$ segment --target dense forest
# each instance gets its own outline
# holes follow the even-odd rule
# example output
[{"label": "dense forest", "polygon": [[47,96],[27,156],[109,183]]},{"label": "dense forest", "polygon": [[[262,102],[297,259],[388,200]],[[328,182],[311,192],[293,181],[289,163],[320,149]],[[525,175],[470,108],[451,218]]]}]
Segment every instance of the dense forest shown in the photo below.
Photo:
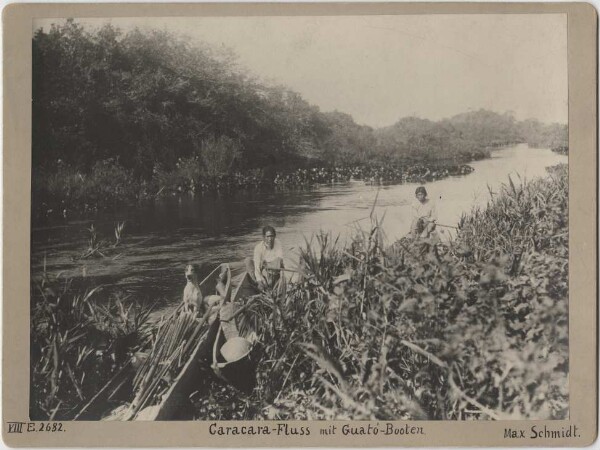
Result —
[{"label": "dense forest", "polygon": [[[567,148],[567,126],[559,124],[546,125],[534,120],[519,122],[509,113],[500,114],[485,110],[473,111],[436,122],[414,117],[403,118],[391,126],[379,129],[357,124],[351,116],[342,112],[322,112],[290,89],[263,81],[240,66],[231,50],[211,47],[165,31],[135,29],[126,33],[110,25],[89,31],[72,19],[63,24],[37,30],[33,39],[33,121],[32,142],[34,202],[51,204],[51,197],[66,202],[92,196],[105,199],[109,185],[113,197],[142,197],[176,185],[181,178],[194,180],[193,186],[229,175],[274,178],[277,171],[295,170],[301,167],[419,163],[463,163],[487,156],[490,147],[526,142],[533,146]],[[83,183],[105,185],[92,193]]]}]

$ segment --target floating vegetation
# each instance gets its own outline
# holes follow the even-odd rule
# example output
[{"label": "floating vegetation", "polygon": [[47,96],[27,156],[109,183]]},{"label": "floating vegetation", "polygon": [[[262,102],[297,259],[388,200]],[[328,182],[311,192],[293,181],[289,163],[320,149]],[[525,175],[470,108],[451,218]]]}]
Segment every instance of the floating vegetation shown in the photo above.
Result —
[{"label": "floating vegetation", "polygon": [[76,257],[72,260],[79,260],[93,257],[98,258],[105,258],[110,256],[114,259],[118,258],[121,254],[114,251],[121,244],[123,231],[125,224],[124,220],[123,222],[118,222],[115,226],[114,232],[115,238],[113,242],[99,239],[95,226],[92,224],[88,230],[89,234],[88,245],[86,250]]},{"label": "floating vegetation", "polygon": [[[97,214],[101,210],[143,202],[150,202],[161,196],[211,192],[228,193],[239,191],[257,191],[279,189],[296,189],[316,186],[321,184],[344,183],[351,181],[360,181],[371,184],[412,183],[424,183],[449,177],[467,175],[475,169],[465,164],[427,164],[328,166],[323,166],[274,172],[259,168],[206,175],[203,171],[198,158],[187,160],[180,160],[172,170],[167,170],[158,165],[154,168],[152,182],[133,183],[114,162],[103,164],[94,174],[87,176],[61,166],[63,172],[55,176],[52,183],[48,183],[43,190],[44,201],[40,203],[41,209],[34,211],[37,218],[53,216],[67,218],[76,215],[84,216]],[[121,180],[114,190],[109,186],[97,187],[97,183],[108,183],[107,179],[114,170],[116,180]],[[90,245],[90,255],[97,254]]]},{"label": "floating vegetation", "polygon": [[322,166],[284,171],[279,171],[272,175],[268,175],[264,169],[253,169],[242,172],[225,173],[208,177],[204,176],[198,168],[190,174],[190,167],[198,162],[181,161],[176,167],[184,171],[185,175],[177,175],[177,170],[173,172],[156,171],[156,181],[161,187],[161,194],[192,192],[252,190],[279,188],[294,188],[312,186],[331,183],[342,183],[354,180],[360,180],[371,184],[388,183],[427,182],[453,176],[467,175],[475,169],[467,165],[446,164],[437,166],[421,164],[387,165]]},{"label": "floating vegetation", "polygon": [[441,179],[450,176],[466,175],[475,170],[469,165],[452,165],[437,167],[429,167],[425,165],[416,165],[357,166],[337,167],[322,167],[307,169],[298,169],[288,174],[278,173],[273,183],[277,186],[309,185],[342,182],[347,182],[353,180],[361,180],[367,183],[375,184],[386,183],[404,183],[408,182],[421,183]]}]

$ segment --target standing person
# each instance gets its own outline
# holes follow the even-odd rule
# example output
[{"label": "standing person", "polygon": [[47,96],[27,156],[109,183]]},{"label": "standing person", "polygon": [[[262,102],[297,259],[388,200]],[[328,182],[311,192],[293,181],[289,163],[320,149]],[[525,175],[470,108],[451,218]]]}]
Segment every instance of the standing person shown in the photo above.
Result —
[{"label": "standing person", "polygon": [[246,270],[254,281],[262,288],[268,286],[272,287],[281,275],[281,270],[283,267],[283,252],[281,244],[276,237],[276,232],[274,228],[270,226],[265,226],[262,231],[263,235],[263,240],[255,246],[254,251],[253,258],[245,258]]},{"label": "standing person", "polygon": [[426,190],[424,186],[419,186],[415,192],[416,202],[415,200],[412,206],[412,210],[413,218],[411,226],[411,234],[414,239],[420,237],[425,238],[429,238],[436,227],[437,213],[435,202],[428,198]]}]

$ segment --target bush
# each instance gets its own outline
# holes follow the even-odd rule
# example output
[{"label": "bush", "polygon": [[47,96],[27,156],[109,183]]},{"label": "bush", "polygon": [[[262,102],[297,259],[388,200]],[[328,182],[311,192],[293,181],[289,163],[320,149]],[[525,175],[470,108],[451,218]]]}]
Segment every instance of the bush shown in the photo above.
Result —
[{"label": "bush", "polygon": [[168,170],[159,164],[155,165],[153,172],[153,180],[158,188],[158,192],[194,192],[202,183],[202,168],[197,156],[187,158],[179,159],[173,170]]}]

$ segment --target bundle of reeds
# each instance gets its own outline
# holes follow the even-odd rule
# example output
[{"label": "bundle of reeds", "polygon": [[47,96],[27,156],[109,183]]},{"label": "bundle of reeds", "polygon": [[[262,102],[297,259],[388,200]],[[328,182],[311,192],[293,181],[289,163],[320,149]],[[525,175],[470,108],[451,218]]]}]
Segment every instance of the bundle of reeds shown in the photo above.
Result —
[{"label": "bundle of reeds", "polygon": [[160,323],[148,357],[138,370],[133,381],[133,387],[136,394],[129,411],[130,417],[134,417],[140,411],[147,406],[159,403],[162,396],[169,388],[189,358],[196,345],[205,333],[205,325],[208,314],[204,315],[201,319],[197,319],[195,314],[187,311],[183,308],[179,308],[176,312]]}]

